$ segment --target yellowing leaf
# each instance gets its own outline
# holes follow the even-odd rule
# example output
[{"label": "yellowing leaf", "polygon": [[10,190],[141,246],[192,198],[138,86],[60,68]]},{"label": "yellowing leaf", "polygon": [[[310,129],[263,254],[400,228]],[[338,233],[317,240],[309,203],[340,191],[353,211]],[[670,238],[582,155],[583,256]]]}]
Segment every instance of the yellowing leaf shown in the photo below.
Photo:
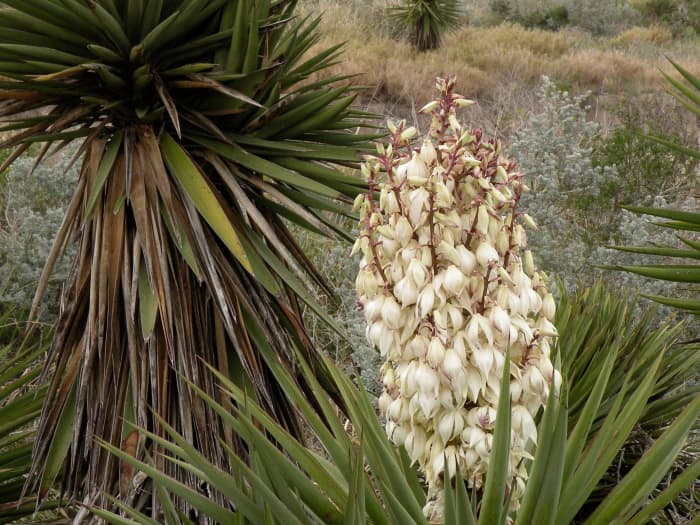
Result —
[{"label": "yellowing leaf", "polygon": [[199,212],[236,258],[248,272],[254,275],[251,265],[239,238],[212,190],[197,166],[183,149],[171,136],[166,133],[161,140],[160,146],[163,156],[170,171],[176,178]]}]

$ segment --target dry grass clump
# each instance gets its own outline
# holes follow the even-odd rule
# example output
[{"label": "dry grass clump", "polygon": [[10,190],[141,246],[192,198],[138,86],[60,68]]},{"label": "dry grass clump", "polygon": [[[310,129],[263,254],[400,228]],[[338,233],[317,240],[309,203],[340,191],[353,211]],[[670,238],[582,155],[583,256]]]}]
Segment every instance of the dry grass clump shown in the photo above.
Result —
[{"label": "dry grass clump", "polygon": [[646,27],[634,27],[623,32],[609,40],[610,45],[617,47],[626,47],[639,44],[649,44],[657,46],[665,46],[672,42],[673,35],[670,29],[664,26],[657,25]]},{"label": "dry grass clump", "polygon": [[624,90],[640,86],[647,88],[659,83],[661,79],[655,65],[646,63],[639,59],[616,50],[583,49],[561,57],[552,64],[552,75],[556,78],[565,79],[569,82],[579,84],[587,88],[611,90]]},{"label": "dry grass clump", "polygon": [[536,82],[542,74],[549,73],[548,66],[552,61],[566,54],[570,45],[566,34],[524,29],[518,25],[506,24],[488,28],[465,27],[447,36],[441,49],[417,54],[407,42],[393,39],[374,28],[363,27],[358,23],[349,23],[348,13],[337,7],[324,15],[324,35],[317,46],[326,47],[340,40],[347,42],[342,61],[325,73],[358,75],[356,83],[372,87],[373,93],[404,102],[415,100],[429,100],[433,93],[435,78],[448,73],[456,75],[460,80],[460,91],[466,95],[476,97],[491,89],[504,79],[518,78],[528,82]]},{"label": "dry grass clump", "polygon": [[[357,85],[368,86],[368,98],[387,99],[404,104],[420,101],[430,100],[434,92],[435,78],[449,73],[457,76],[460,80],[460,91],[471,96],[475,96],[491,88],[497,79],[456,52],[444,53],[453,47],[448,43],[440,50],[417,54],[407,42],[397,41],[380,34],[369,34],[358,31],[354,34],[349,34],[348,28],[344,26],[343,31],[347,43],[342,58],[337,64],[325,71],[323,75],[357,75],[352,81]],[[316,45],[320,48],[329,47],[333,41],[333,36],[326,36]],[[310,54],[319,50],[311,48]]]},{"label": "dry grass clump", "polygon": [[466,27],[453,34],[451,40],[461,42],[468,45],[473,46],[481,52],[485,52],[492,55],[503,49],[519,49],[524,50],[534,55],[540,55],[544,57],[555,58],[564,54],[570,49],[569,33],[565,31],[556,32],[537,29],[527,29],[519,25],[507,22],[491,27]]},{"label": "dry grass clump", "polygon": [[591,90],[598,96],[653,92],[664,89],[665,83],[658,69],[669,70],[665,55],[669,55],[694,73],[700,72],[699,41],[672,38],[670,31],[662,26],[630,29],[613,38],[597,37],[579,28],[566,28],[557,32],[525,28],[516,24],[504,23],[490,27],[467,25],[447,35],[441,49],[418,54],[405,40],[396,37],[401,30],[388,24],[384,9],[393,0],[349,0],[345,2],[333,2],[329,0],[301,0],[302,11],[311,16],[322,15],[321,38],[311,53],[345,41],[345,50],[339,62],[323,75],[357,75],[353,82],[368,88],[360,102],[376,109],[384,103],[383,112],[399,118],[412,118],[411,107],[432,99],[435,77],[453,74],[459,79],[460,93],[479,100],[479,104],[493,113],[489,128],[495,132],[507,130],[523,118],[532,101],[527,99],[544,74],[577,92]]}]

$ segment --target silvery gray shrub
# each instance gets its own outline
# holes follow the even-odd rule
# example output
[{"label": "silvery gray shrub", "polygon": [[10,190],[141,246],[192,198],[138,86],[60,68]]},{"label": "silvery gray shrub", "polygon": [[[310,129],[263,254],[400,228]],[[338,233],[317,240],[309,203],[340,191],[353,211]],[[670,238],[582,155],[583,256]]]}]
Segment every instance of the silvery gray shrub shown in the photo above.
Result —
[{"label": "silvery gray shrub", "polygon": [[[62,220],[78,176],[79,166],[74,166],[68,169],[74,150],[61,152],[32,171],[36,158],[27,155],[13,163],[0,185],[0,307],[28,308],[31,303],[37,284],[54,238]],[[70,257],[64,257],[51,278],[49,290],[42,307],[42,318],[47,319],[57,312],[60,284],[67,275]]]},{"label": "silvery gray shrub", "polygon": [[[597,267],[618,264],[658,264],[658,260],[638,254],[620,252],[609,247],[613,245],[624,246],[658,244],[674,244],[675,239],[667,230],[654,225],[653,218],[637,215],[615,207],[613,200],[604,194],[605,188],[620,176],[615,166],[598,166],[592,161],[594,144],[601,131],[598,124],[587,119],[585,101],[590,93],[573,96],[559,89],[550,78],[543,77],[538,93],[540,109],[531,113],[525,125],[515,133],[510,150],[532,189],[523,200],[523,205],[539,226],[539,231],[530,233],[527,240],[538,255],[544,270],[554,275],[571,290],[581,283],[589,283],[600,275],[614,286],[631,288],[642,294],[682,294],[687,286],[648,279],[632,274],[602,272]],[[672,202],[660,195],[647,195],[635,204],[692,210],[697,208],[697,201],[691,197]],[[662,315],[672,314],[672,309],[660,308]]]},{"label": "silvery gray shrub", "polygon": [[586,118],[585,100],[589,94],[572,97],[567,92],[559,90],[552,80],[544,76],[538,91],[539,111],[531,113],[524,126],[514,134],[510,150],[512,155],[525,175],[531,191],[524,196],[523,205],[539,226],[539,231],[529,234],[529,242],[540,258],[540,264],[546,271],[554,273],[570,287],[574,287],[579,276],[592,274],[593,265],[598,263],[590,257],[592,248],[607,240],[606,235],[610,228],[610,217],[603,213],[588,214],[605,184],[617,176],[616,168],[595,166],[592,161],[593,142],[599,131],[599,125]]}]

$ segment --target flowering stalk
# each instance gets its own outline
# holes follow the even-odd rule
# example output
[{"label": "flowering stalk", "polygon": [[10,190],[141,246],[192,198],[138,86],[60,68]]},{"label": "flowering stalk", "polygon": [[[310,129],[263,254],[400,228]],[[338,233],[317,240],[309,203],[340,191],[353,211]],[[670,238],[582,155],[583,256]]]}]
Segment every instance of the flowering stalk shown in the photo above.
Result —
[{"label": "flowering stalk", "polygon": [[[369,183],[370,195],[359,197],[355,204],[360,213],[360,235],[352,252],[362,254],[356,287],[367,324],[367,337],[386,360],[380,371],[384,389],[378,404],[386,419],[386,431],[395,444],[402,445],[427,478],[430,500],[424,512],[434,520],[440,517],[445,472],[458,473],[472,489],[479,490],[484,482],[490,456],[503,366],[509,366],[512,422],[509,471],[513,506],[517,507],[526,476],[523,463],[527,441],[538,441],[533,415],[545,404],[551,383],[557,388],[561,380],[550,359],[550,348],[557,331],[552,323],[556,307],[544,274],[535,270],[532,255],[526,248],[525,226],[534,227],[533,219],[517,210],[525,186],[514,162],[504,157],[498,140],[483,141],[481,130],[464,130],[456,117],[456,109],[473,103],[453,91],[454,79],[438,79],[439,97],[421,110],[433,113],[430,134],[417,149],[410,144],[416,129],[390,123],[391,145],[377,145],[377,156],[368,156],[361,168]],[[510,363],[505,363],[506,349],[510,348]]]}]

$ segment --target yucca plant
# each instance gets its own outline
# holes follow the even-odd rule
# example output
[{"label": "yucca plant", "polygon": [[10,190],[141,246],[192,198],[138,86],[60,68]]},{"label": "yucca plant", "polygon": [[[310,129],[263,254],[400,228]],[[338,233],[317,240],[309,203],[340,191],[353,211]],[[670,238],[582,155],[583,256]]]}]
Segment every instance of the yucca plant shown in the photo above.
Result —
[{"label": "yucca plant", "polygon": [[[663,263],[646,265],[619,265],[605,268],[631,272],[645,277],[689,284],[691,293],[700,291],[697,285],[700,281],[700,243],[694,233],[700,231],[700,213],[673,209],[663,209],[651,207],[623,206],[626,210],[667,220],[654,223],[662,227],[686,233],[677,236],[684,246],[680,248],[672,246],[643,246],[613,247],[618,250],[646,255],[684,259],[684,263],[680,264]],[[673,66],[684,80],[678,80],[667,74],[663,74],[673,89],[670,93],[684,106],[700,119],[700,79],[695,76],[678,64],[670,60]],[[700,300],[692,298],[657,296],[646,296],[657,302],[695,314],[700,314]],[[666,138],[650,135],[649,139],[667,147],[671,153],[690,156],[700,160],[700,150],[674,143]]]},{"label": "yucca plant", "polygon": [[[673,344],[682,333],[682,326],[659,325],[658,314],[654,307],[640,312],[635,308],[636,297],[626,293],[614,298],[602,282],[597,282],[593,287],[581,289],[574,297],[563,293],[558,308],[555,323],[560,333],[559,344],[568,391],[568,427],[573,428],[582,417],[594,384],[599,374],[609,374],[604,367],[610,366],[609,378],[601,396],[602,400],[589,431],[589,437],[599,430],[614,400],[621,396],[623,406],[627,405],[635,390],[639,388],[648,369],[662,353],[657,376],[649,398],[638,419],[625,439],[616,445],[616,457],[577,515],[577,522],[582,522],[616,486],[620,478],[634,467],[646,451],[663,433],[670,423],[700,392],[696,373],[700,365],[700,347],[696,344]],[[661,494],[689,466],[698,461],[697,445],[700,434],[700,420],[696,420],[691,428],[688,439],[668,474],[654,489],[653,495]],[[678,519],[697,514],[698,506],[691,495],[698,489],[697,480],[689,479],[684,482],[687,489],[666,504],[665,512],[674,513]]]},{"label": "yucca plant", "polygon": [[[564,343],[574,345],[581,373],[576,380],[591,383],[591,388],[578,398],[582,409],[570,417],[568,405],[573,399],[565,381],[560,397],[550,396],[537,428],[541,438],[532,460],[525,463],[528,475],[521,507],[516,511],[508,510],[507,459],[510,453],[508,396],[500,396],[498,411],[507,415],[497,420],[490,465],[483,491],[469,491],[464,482],[446,483],[444,524],[571,524],[647,523],[683,489],[700,475],[700,460],[691,464],[661,493],[651,494],[679,452],[700,410],[700,394],[691,395],[653,443],[605,497],[591,503],[592,494],[640,418],[654,406],[653,395],[663,374],[658,374],[674,334],[667,328],[651,331],[646,355],[653,355],[653,361],[645,370],[622,370],[617,361],[642,329],[633,322],[620,336],[608,337],[602,332],[610,322],[609,315],[616,316],[615,324],[629,320],[619,314],[631,307],[624,298],[610,292],[599,282],[593,290],[564,300],[558,320],[562,342],[558,351],[565,353]],[[159,441],[168,452],[165,461],[184,466],[213,492],[220,491],[224,498],[223,504],[182,485],[150,463],[139,462],[114,446],[105,445],[114,453],[157,481],[163,500],[184,498],[204,514],[221,523],[428,524],[421,508],[426,502],[425,486],[411,466],[405,450],[392,446],[364,391],[357,387],[335,364],[327,363],[350,418],[349,422],[337,411],[301,355],[299,363],[314,393],[316,405],[309,402],[288,371],[279,365],[272,366],[319,441],[315,449],[305,448],[232,382],[221,376],[222,385],[231,397],[232,412],[201,391],[206,401],[247,444],[251,459],[248,465],[229,452],[233,462],[230,472],[218,469],[172,428],[168,428],[169,440]],[[113,524],[189,523],[165,504],[162,517],[156,521],[122,504],[120,514],[95,507],[92,511]],[[581,361],[598,352],[606,353],[601,367],[586,368]],[[575,321],[581,311],[592,315],[583,339]],[[507,393],[509,377],[505,373],[501,385]],[[563,366],[565,379],[571,366]],[[615,386],[621,379],[622,389]]]},{"label": "yucca plant", "polygon": [[411,43],[419,52],[439,48],[445,33],[449,30],[458,27],[464,12],[461,0],[403,0],[400,5],[389,8],[390,19],[399,31],[406,30],[410,36]]},{"label": "yucca plant", "polygon": [[[270,368],[270,362],[291,366],[297,351],[305,355],[320,377],[324,372],[301,322],[302,301],[331,323],[309,292],[312,283],[325,284],[291,236],[286,219],[325,235],[343,235],[323,213],[348,213],[342,201],[351,201],[365,184],[332,166],[354,164],[367,136],[350,132],[365,116],[351,108],[354,96],[337,77],[314,81],[309,78],[335,60],[338,46],[310,56],[307,52],[316,41],[317,21],[294,18],[295,1],[211,0],[10,0],[0,2],[0,116],[8,123],[1,130],[14,132],[1,146],[17,146],[8,163],[38,142],[40,157],[73,141],[82,141],[76,161],[82,163],[79,181],[41,279],[34,303],[36,308],[58,255],[76,238],[79,252],[64,288],[61,312],[45,371],[51,377],[35,443],[32,479],[45,493],[62,470],[65,492],[88,504],[106,492],[130,499],[145,489],[132,470],[96,445],[98,439],[140,458],[151,457],[187,486],[196,476],[162,459],[157,439],[138,439],[130,423],[162,436],[172,426],[220,469],[231,463],[220,444],[240,450],[238,438],[188,386],[188,381],[224,404],[209,367],[237,380],[285,428],[300,436],[293,405]],[[137,500],[157,516],[157,497]]]},{"label": "yucca plant", "polygon": [[[41,371],[41,356],[46,350],[47,344],[39,337],[24,340],[23,324],[14,318],[16,313],[7,309],[0,317],[0,523],[7,523],[33,514],[37,507],[37,494],[33,493],[23,494],[23,488],[30,469],[33,441],[36,435],[36,421],[40,413],[46,390],[45,386],[37,387],[37,379]],[[55,507],[55,501],[50,501],[44,504],[44,509]]]}]

